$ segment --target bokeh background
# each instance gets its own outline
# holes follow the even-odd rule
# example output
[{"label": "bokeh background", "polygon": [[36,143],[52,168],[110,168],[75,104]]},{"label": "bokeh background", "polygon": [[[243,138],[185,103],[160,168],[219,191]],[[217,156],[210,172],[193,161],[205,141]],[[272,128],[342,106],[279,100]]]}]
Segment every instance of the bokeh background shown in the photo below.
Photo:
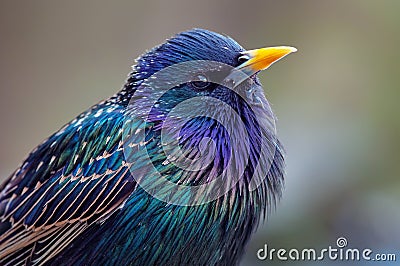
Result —
[{"label": "bokeh background", "polygon": [[[334,245],[339,236],[347,237],[349,247],[369,248],[377,252],[397,253],[397,264],[400,260],[400,139],[400,75],[399,71],[400,49],[400,2],[364,0],[345,1],[145,1],[2,1],[0,9],[0,176],[2,181],[14,170],[31,149],[46,137],[85,109],[120,89],[135,58],[177,32],[195,27],[205,28],[230,35],[248,49],[272,45],[293,45],[299,50],[260,75],[268,97],[278,118],[278,131],[287,151],[287,169],[286,188],[282,199],[265,224],[261,226],[252,239],[241,265],[319,265],[323,263],[298,262],[259,261],[255,253],[266,244],[271,248],[323,248]],[[324,265],[365,265],[365,263],[323,261]],[[382,262],[376,265],[390,265]]]}]

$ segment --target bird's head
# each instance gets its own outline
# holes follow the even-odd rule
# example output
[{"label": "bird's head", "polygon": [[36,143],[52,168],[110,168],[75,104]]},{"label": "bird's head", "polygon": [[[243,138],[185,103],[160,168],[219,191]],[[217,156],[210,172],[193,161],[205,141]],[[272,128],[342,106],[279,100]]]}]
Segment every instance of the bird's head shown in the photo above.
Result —
[{"label": "bird's head", "polygon": [[[179,34],[141,56],[137,61],[125,87],[124,95],[129,95],[130,113],[151,125],[151,134],[145,135],[143,143],[150,143],[150,139],[157,139],[162,145],[149,144],[153,148],[162,146],[167,160],[154,161],[161,158],[158,151],[153,163],[161,173],[164,166],[173,163],[183,172],[175,182],[196,185],[208,183],[220,177],[225,180],[233,176],[237,178],[248,187],[254,174],[260,177],[252,184],[253,190],[263,181],[273,162],[277,143],[275,132],[274,117],[257,76],[259,72],[297,49],[285,46],[246,50],[230,37],[202,29],[194,29]],[[235,185],[236,179],[223,187]]]},{"label": "bird's head", "polygon": [[[296,50],[295,48],[286,46],[272,47],[250,50],[246,50],[234,40],[228,36],[201,29],[194,29],[180,33],[159,46],[154,48],[137,59],[137,63],[132,74],[135,80],[141,81],[148,79],[161,70],[173,66],[177,67],[169,72],[180,72],[169,76],[167,82],[171,83],[171,78],[176,77],[176,82],[180,81],[179,90],[169,101],[181,101],[180,96],[186,93],[192,97],[196,95],[215,97],[231,104],[237,104],[229,101],[239,100],[233,94],[238,94],[249,103],[260,105],[267,102],[258,78],[258,73],[267,68],[280,59]],[[228,84],[229,90],[223,84],[231,81],[235,83]],[[189,63],[184,66],[184,62]],[[231,90],[234,86],[236,90]]]}]

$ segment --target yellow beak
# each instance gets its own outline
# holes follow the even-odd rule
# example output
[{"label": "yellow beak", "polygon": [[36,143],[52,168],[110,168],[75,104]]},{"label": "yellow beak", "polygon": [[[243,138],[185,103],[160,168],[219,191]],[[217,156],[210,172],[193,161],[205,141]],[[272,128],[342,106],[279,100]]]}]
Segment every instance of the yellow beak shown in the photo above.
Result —
[{"label": "yellow beak", "polygon": [[296,48],[288,46],[278,46],[276,47],[269,47],[251,50],[243,52],[241,58],[247,60],[235,69],[243,71],[249,75],[251,75],[262,70],[266,69],[274,63],[291,53],[298,51]]}]

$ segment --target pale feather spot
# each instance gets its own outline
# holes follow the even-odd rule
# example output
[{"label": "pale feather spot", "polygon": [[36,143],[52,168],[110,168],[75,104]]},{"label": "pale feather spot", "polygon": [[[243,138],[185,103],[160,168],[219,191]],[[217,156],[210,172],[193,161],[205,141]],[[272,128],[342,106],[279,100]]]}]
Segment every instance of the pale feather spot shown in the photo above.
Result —
[{"label": "pale feather spot", "polygon": [[25,194],[28,190],[29,188],[28,187],[24,187],[22,191],[22,194],[21,195]]},{"label": "pale feather spot", "polygon": [[135,143],[132,142],[128,144],[128,147],[133,148],[137,146],[139,144]]},{"label": "pale feather spot", "polygon": [[94,116],[95,117],[97,118],[98,117],[102,114],[103,110],[104,109],[99,109]]},{"label": "pale feather spot", "polygon": [[75,165],[79,156],[78,153],[77,155],[75,155],[74,159],[74,163]]},{"label": "pale feather spot", "polygon": [[74,127],[80,126],[85,119],[85,117],[82,118],[80,118],[75,124],[74,122]]},{"label": "pale feather spot", "polygon": [[42,162],[41,160],[36,169],[36,173],[38,171],[43,164],[43,160]]}]

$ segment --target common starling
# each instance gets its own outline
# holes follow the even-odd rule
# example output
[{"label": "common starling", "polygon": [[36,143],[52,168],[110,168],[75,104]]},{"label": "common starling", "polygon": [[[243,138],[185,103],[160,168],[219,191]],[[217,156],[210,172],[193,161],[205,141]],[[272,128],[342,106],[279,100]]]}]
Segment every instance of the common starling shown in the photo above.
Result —
[{"label": "common starling", "polygon": [[32,151],[23,163],[1,186],[0,203],[0,265],[237,265],[252,233],[281,194],[284,174],[284,158],[282,145],[277,139],[274,126],[275,118],[265,97],[257,73],[296,49],[291,47],[281,46],[246,51],[230,37],[201,29],[193,29],[177,35],[139,57],[123,88],[113,96],[95,105],[64,126]]}]

